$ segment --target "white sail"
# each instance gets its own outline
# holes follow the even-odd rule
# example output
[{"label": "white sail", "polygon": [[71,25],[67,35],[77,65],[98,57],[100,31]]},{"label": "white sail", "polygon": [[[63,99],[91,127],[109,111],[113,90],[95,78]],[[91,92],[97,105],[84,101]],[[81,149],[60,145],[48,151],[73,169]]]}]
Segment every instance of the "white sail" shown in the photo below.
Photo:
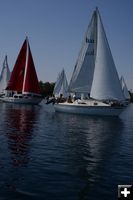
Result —
[{"label": "white sail", "polygon": [[120,81],[122,89],[125,99],[129,100],[130,98],[129,91],[128,93],[127,85],[126,84],[123,76],[121,76]]},{"label": "white sail", "polygon": [[[68,91],[72,93],[76,93],[75,96],[77,97],[81,96],[81,99],[74,98],[74,101],[61,102],[55,103],[54,107],[56,112],[62,112],[89,115],[99,115],[114,116],[118,116],[125,108],[129,104],[125,100],[116,68],[113,59],[109,45],[106,36],[101,19],[97,8],[93,14],[91,21],[86,33],[80,53],[75,66],[69,86]],[[86,94],[90,94],[91,99],[85,98],[89,96]]]},{"label": "white sail", "polygon": [[107,100],[105,99],[112,100],[124,100],[124,96],[122,91],[118,75],[113,59],[111,52],[106,36],[102,22],[97,8],[96,12],[97,16],[97,41],[95,67],[92,85],[90,96],[95,99],[102,100]]},{"label": "white sail", "polygon": [[63,94],[63,97],[67,97],[68,93],[68,84],[66,76],[64,69],[63,69],[60,74],[59,74],[56,82],[55,85],[53,93],[55,96],[60,96],[60,94]]},{"label": "white sail", "polygon": [[1,94],[5,93],[5,89],[7,86],[8,81],[10,77],[10,71],[8,66],[7,57],[6,55],[5,58],[5,59],[3,63],[3,66],[0,77],[0,94]]},{"label": "white sail", "polygon": [[75,67],[71,80],[69,86],[69,91],[71,92],[86,93],[90,93],[93,77],[94,70],[95,56],[94,51],[95,47],[96,33],[96,12],[94,12],[91,21],[89,25],[83,41],[82,47],[79,54]]}]

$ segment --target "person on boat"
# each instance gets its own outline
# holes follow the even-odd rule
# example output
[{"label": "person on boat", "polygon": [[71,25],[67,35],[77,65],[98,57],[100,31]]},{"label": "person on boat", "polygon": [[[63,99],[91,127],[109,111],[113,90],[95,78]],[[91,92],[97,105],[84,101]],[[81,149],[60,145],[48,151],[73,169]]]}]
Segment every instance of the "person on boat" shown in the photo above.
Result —
[{"label": "person on boat", "polygon": [[123,103],[116,100],[117,101],[114,101],[110,102],[111,107],[123,107],[125,105]]},{"label": "person on boat", "polygon": [[68,99],[67,100],[68,103],[73,103],[71,96],[69,95]]},{"label": "person on boat", "polygon": [[73,101],[77,100],[76,99],[76,95],[74,93],[73,97]]},{"label": "person on boat", "polygon": [[50,96],[46,97],[47,102],[46,100],[46,104],[48,104],[52,103],[54,105],[56,101],[56,99],[54,95],[53,94],[52,98],[50,98],[48,97]]},{"label": "person on boat", "polygon": [[45,97],[46,101],[46,104],[49,104],[49,95]]},{"label": "person on boat", "polygon": [[59,103],[63,103],[67,100],[63,97],[63,94],[60,94],[60,97],[56,99],[58,100],[55,102]]}]

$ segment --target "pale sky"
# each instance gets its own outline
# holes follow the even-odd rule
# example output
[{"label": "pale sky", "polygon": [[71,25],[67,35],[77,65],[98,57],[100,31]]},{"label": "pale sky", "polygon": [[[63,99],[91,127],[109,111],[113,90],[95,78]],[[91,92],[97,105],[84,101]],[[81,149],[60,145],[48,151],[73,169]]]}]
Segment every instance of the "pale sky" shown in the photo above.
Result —
[{"label": "pale sky", "polygon": [[108,40],[116,66],[119,76],[123,75],[129,89],[133,89],[133,12],[133,0],[0,0],[0,62],[1,68],[6,53],[8,56],[8,63],[11,71],[13,67],[22,44],[26,36],[28,36],[34,61],[35,63],[38,79],[44,81],[55,82],[58,74],[64,67],[68,80],[70,80],[76,61],[86,29],[89,23],[93,12],[96,6],[98,7],[100,12]]}]

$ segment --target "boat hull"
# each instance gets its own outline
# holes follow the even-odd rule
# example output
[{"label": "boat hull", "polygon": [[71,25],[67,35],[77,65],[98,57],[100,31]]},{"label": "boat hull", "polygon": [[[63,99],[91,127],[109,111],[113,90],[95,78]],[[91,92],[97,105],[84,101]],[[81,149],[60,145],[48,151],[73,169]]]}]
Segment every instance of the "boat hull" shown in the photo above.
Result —
[{"label": "boat hull", "polygon": [[59,104],[55,104],[54,107],[56,112],[60,112],[76,114],[93,115],[110,116],[119,116],[124,109],[124,107],[120,107],[119,105],[119,107],[103,106],[81,105],[82,104],[78,105],[70,104],[61,103],[57,103]]},{"label": "boat hull", "polygon": [[25,104],[35,105],[39,104],[42,100],[41,96],[40,99],[38,96],[37,98],[35,97],[27,98],[23,98],[19,99],[18,97],[18,99],[13,97],[5,97],[1,98],[1,101],[7,103],[23,104]]}]

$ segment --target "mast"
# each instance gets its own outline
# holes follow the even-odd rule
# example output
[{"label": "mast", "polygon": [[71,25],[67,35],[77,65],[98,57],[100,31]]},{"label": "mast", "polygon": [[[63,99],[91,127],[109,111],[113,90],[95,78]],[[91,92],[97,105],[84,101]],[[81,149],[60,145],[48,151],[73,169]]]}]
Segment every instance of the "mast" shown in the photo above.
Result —
[{"label": "mast", "polygon": [[26,37],[26,55],[25,68],[24,77],[23,84],[22,93],[24,93],[25,86],[26,80],[27,69],[28,65],[29,51],[29,46],[28,37]]},{"label": "mast", "polygon": [[24,80],[23,84],[23,88],[22,92],[24,93],[28,93],[38,95],[40,96],[41,95],[40,92],[40,88],[38,79],[34,63],[30,47],[28,40],[28,38],[26,38],[26,45],[27,43],[26,48],[27,46],[26,54],[25,69]]}]

